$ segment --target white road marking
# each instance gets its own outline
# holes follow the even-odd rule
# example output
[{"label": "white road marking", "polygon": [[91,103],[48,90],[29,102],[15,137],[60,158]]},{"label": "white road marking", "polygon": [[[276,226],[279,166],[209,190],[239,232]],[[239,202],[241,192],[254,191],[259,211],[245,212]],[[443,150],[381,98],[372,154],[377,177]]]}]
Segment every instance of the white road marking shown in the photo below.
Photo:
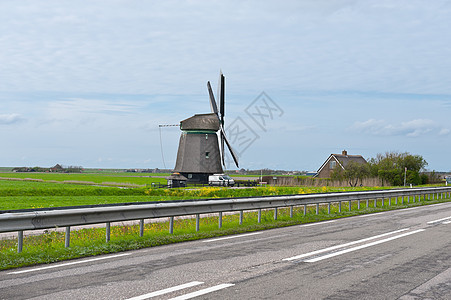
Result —
[{"label": "white road marking", "polygon": [[63,267],[78,264],[85,263],[102,260],[120,257],[123,256],[131,255],[131,253],[123,253],[125,254],[114,255],[106,257],[101,257],[92,259],[88,259],[80,261],[71,262],[67,263],[54,265],[43,267],[32,269],[28,269],[26,270],[11,272],[7,274],[19,274],[44,270],[49,269]]},{"label": "white road marking", "polygon": [[233,286],[235,285],[233,284],[221,284],[219,285],[204,289],[194,292],[184,295],[179,296],[174,298],[169,299],[171,300],[182,300],[189,299],[203,295],[226,288]]},{"label": "white road marking", "polygon": [[288,261],[297,260],[306,257],[311,256],[325,252],[331,251],[337,249],[342,248],[356,244],[379,238],[389,235],[409,230],[411,228],[407,228],[399,230],[398,230],[386,233],[371,237],[351,242],[326,248],[318,250],[304,254],[288,258],[283,259],[284,261]]},{"label": "white road marking", "polygon": [[206,240],[202,241],[205,243],[218,241],[231,239],[255,235],[261,234],[264,232],[256,232],[252,233],[239,235],[230,236],[221,238]]},{"label": "white road marking", "polygon": [[340,251],[326,255],[311,259],[305,260],[303,261],[306,262],[310,262],[308,263],[320,261],[326,259],[336,256],[340,255],[365,248],[379,244],[393,240],[410,235],[420,232],[425,231],[425,229],[419,229],[414,231],[409,232],[399,235],[387,238],[387,239],[380,240],[370,243],[351,248]]},{"label": "white road marking", "polygon": [[385,211],[383,212],[373,213],[365,214],[357,216],[355,217],[358,218],[363,218],[368,217],[375,216],[386,213],[391,212],[393,211]]},{"label": "white road marking", "polygon": [[451,217],[447,217],[445,218],[444,218],[432,221],[427,222],[427,224],[431,224],[438,223],[444,221],[450,220],[451,218]]},{"label": "white road marking", "polygon": [[299,225],[299,227],[307,227],[319,225],[330,223],[336,222],[338,220],[331,220],[329,221],[318,222],[312,223],[307,224]]},{"label": "white road marking", "polygon": [[448,224],[451,224],[451,219],[450,221],[446,221],[441,224],[446,224],[444,225]]},{"label": "white road marking", "polygon": [[[425,206],[419,206],[415,207],[398,209],[386,211],[375,213],[370,213],[362,215],[356,216],[354,217],[359,218],[363,218],[367,217],[376,216],[380,214],[391,213],[397,214],[396,213],[400,214],[406,211],[420,209],[420,208],[425,209],[423,208],[437,206],[448,204],[449,203],[440,203],[438,204],[432,204]],[[405,199],[404,204],[407,204],[406,200]],[[398,200],[398,204],[400,201],[401,200]],[[413,203],[412,201],[409,203]],[[370,200],[373,201],[375,200]]]},{"label": "white road marking", "polygon": [[173,292],[191,287],[199,285],[205,283],[203,282],[195,281],[184,284],[165,289],[146,294],[131,298],[127,299],[128,300],[142,300],[147,299],[158,296]]}]

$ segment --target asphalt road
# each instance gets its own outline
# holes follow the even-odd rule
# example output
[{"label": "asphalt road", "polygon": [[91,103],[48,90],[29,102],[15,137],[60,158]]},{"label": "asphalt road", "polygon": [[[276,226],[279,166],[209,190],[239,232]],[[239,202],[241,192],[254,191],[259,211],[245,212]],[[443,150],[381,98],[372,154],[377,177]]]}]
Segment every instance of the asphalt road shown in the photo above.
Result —
[{"label": "asphalt road", "polygon": [[272,230],[224,238],[190,242],[41,266],[4,271],[0,272],[0,299],[189,299],[196,296],[201,299],[451,299],[451,203],[434,205],[394,211]]}]

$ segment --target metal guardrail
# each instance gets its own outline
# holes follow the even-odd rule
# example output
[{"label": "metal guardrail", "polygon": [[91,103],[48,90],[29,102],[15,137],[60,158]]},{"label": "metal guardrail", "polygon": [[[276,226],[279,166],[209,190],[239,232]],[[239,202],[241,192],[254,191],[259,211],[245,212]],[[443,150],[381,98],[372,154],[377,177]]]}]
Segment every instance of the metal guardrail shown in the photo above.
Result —
[{"label": "metal guardrail", "polygon": [[258,210],[258,222],[261,222],[261,209],[274,209],[274,218],[277,219],[277,209],[283,207],[290,207],[290,216],[292,216],[294,206],[304,205],[304,215],[307,205],[316,205],[316,213],[318,214],[320,204],[328,204],[328,214],[332,203],[338,203],[340,213],[342,202],[348,201],[350,210],[352,201],[358,201],[358,209],[360,209],[360,202],[366,200],[368,208],[368,201],[374,200],[374,206],[377,207],[377,199],[382,199],[382,205],[386,204],[383,200],[388,199],[390,206],[393,197],[397,204],[399,197],[404,202],[406,196],[408,202],[413,201],[434,197],[451,197],[451,187],[440,187],[436,188],[411,188],[392,190],[387,190],[356,192],[347,192],[316,194],[309,194],[239,198],[227,198],[163,202],[109,206],[77,207],[42,210],[10,212],[0,212],[0,232],[18,232],[18,251],[22,252],[23,240],[23,231],[66,227],[66,237],[65,246],[70,247],[70,226],[78,226],[105,223],[107,230],[105,239],[109,242],[110,234],[110,223],[134,220],[140,220],[140,235],[143,236],[144,219],[170,217],[169,232],[173,233],[174,216],[196,215],[196,228],[198,232],[200,214],[206,214],[219,213],[219,227],[222,227],[222,213],[240,211],[240,224],[242,220],[242,213],[246,210]]}]

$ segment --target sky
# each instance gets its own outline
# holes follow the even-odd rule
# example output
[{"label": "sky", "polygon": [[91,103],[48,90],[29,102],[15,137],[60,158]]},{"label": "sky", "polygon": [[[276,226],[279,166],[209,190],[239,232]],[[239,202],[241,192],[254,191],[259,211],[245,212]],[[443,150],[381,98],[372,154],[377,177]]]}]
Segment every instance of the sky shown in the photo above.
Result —
[{"label": "sky", "polygon": [[[230,142],[239,156],[240,168],[253,169],[317,170],[331,153],[339,153],[343,150],[369,158],[388,151],[407,152],[424,156],[430,170],[451,171],[451,125],[451,1],[389,0],[362,1],[344,0],[244,1],[128,1],[1,0],[0,8],[0,167],[74,165],[89,168],[174,168],[181,130],[176,127],[158,127],[175,124],[197,113],[210,113],[207,84],[209,80],[216,91],[220,69],[226,77],[226,105],[225,126]],[[236,169],[229,160],[227,170]]]}]

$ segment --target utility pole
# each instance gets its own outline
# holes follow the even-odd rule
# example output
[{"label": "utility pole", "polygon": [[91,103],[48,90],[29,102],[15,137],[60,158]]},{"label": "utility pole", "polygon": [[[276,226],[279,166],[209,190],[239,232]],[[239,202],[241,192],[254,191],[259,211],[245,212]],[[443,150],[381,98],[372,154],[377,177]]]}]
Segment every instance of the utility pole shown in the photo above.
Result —
[{"label": "utility pole", "polygon": [[407,167],[405,167],[405,171],[404,182],[404,186],[406,186],[406,177]]}]

